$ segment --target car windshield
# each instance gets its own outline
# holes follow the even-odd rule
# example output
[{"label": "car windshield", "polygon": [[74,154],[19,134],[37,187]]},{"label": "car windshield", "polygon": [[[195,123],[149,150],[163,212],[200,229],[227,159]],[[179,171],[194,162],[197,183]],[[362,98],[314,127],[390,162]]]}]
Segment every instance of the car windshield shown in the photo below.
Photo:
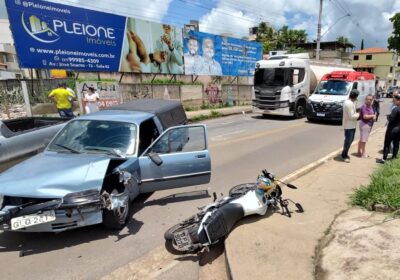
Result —
[{"label": "car windshield", "polygon": [[283,68],[259,68],[261,69],[256,69],[255,74],[254,80],[254,84],[256,87],[275,86],[285,86],[285,69]]},{"label": "car windshield", "polygon": [[347,95],[351,87],[351,83],[345,81],[335,80],[330,80],[326,81],[321,81],[315,91],[315,94],[334,95]]},{"label": "car windshield", "polygon": [[134,155],[135,151],[137,132],[137,128],[135,124],[113,121],[83,120],[76,120],[67,124],[64,128],[49,145],[48,150],[60,152],[79,153],[98,153],[121,157],[128,155]]}]

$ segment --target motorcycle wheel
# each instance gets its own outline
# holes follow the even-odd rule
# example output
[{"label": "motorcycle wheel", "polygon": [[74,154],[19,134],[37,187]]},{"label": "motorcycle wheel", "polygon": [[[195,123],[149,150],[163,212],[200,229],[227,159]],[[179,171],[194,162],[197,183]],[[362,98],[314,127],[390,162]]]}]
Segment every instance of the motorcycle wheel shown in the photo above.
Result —
[{"label": "motorcycle wheel", "polygon": [[[193,237],[192,240],[193,241],[197,240],[197,231],[199,227],[199,222],[195,222],[197,223],[185,223],[187,224],[181,223],[176,225],[172,227],[165,232],[164,237],[166,241],[165,245],[167,250],[172,253],[175,254],[179,254],[192,253],[200,249],[202,247],[198,246],[193,247],[197,249],[189,250],[184,250],[178,247],[176,243],[175,244],[174,233],[183,230],[188,230],[190,236]],[[193,245],[197,245],[199,244],[195,244]]]},{"label": "motorcycle wheel", "polygon": [[254,188],[255,184],[253,183],[244,183],[233,187],[229,190],[229,196],[234,197],[238,197],[242,196],[248,192],[250,190]]}]

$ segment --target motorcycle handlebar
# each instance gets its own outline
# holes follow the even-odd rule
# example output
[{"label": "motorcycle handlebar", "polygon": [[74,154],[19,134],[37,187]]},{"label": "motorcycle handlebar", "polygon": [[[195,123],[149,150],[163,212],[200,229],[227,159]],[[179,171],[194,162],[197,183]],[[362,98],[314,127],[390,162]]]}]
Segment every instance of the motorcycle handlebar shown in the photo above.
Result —
[{"label": "motorcycle handlebar", "polygon": [[276,179],[274,175],[266,170],[265,168],[264,170],[262,170],[263,175],[267,178],[271,180],[275,180],[283,184],[292,189],[297,189],[297,187],[289,183],[286,183]]}]

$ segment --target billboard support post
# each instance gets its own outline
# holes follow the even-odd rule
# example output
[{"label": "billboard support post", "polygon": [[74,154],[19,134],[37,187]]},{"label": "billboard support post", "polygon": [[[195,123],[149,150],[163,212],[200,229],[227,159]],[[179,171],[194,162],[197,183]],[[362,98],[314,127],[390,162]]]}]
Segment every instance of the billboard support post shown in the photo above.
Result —
[{"label": "billboard support post", "polygon": [[154,74],[152,79],[151,82],[155,82],[154,81],[157,76],[157,74]]},{"label": "billboard support post", "polygon": [[169,81],[170,83],[172,80],[176,81],[176,75],[174,74],[172,75],[171,76],[171,77]]},{"label": "billboard support post", "polygon": [[123,78],[125,73],[121,73],[120,80],[119,78],[119,82],[120,84]]},{"label": "billboard support post", "polygon": [[21,85],[24,101],[27,114],[28,117],[31,117],[32,115],[31,107],[30,104],[28,91],[26,81],[21,81]]},{"label": "billboard support post", "polygon": [[97,76],[99,81],[101,80],[100,72],[97,72]]}]

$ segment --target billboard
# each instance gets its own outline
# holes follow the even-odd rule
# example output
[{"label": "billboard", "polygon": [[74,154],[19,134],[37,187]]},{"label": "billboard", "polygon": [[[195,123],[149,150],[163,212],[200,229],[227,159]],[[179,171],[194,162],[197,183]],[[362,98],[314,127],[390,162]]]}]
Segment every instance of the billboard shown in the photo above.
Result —
[{"label": "billboard", "polygon": [[255,62],[262,59],[262,47],[261,43],[242,40],[234,38],[226,37],[195,31],[189,31],[184,37],[184,54],[185,74],[199,75],[250,76],[254,75]]},{"label": "billboard", "polygon": [[133,72],[177,74],[183,74],[182,45],[182,37],[180,31],[172,26],[138,20],[121,16],[38,0],[6,0],[7,10],[21,68],[36,68],[78,70],[84,71]]},{"label": "billboard", "polygon": [[182,34],[181,30],[170,25],[151,22],[132,18],[128,18],[126,22],[126,32],[123,43],[121,63],[120,68],[120,72],[139,72],[152,73],[175,74],[183,74],[183,61]]}]

